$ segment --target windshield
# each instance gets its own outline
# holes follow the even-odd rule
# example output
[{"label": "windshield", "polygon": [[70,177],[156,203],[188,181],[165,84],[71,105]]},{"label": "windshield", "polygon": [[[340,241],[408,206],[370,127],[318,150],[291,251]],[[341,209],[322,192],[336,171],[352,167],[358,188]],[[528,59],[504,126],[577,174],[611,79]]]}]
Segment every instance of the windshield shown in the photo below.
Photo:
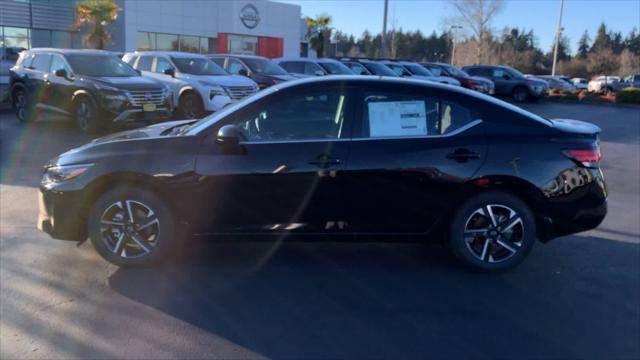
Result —
[{"label": "windshield", "polygon": [[366,62],[368,63],[363,63],[363,64],[372,74],[380,76],[386,76],[396,77],[400,76],[386,66],[378,63],[370,62]]},{"label": "windshield", "polygon": [[74,72],[74,73],[87,76],[100,77],[129,77],[140,76],[131,66],[114,55],[88,54],[73,54],[69,55],[66,55],[66,57]]},{"label": "windshield", "polygon": [[207,58],[202,58],[196,57],[192,58],[182,57],[171,57],[171,59],[181,73],[189,74],[194,75],[201,75],[205,76],[210,75],[229,75],[224,70],[213,61]]},{"label": "windshield", "polygon": [[348,68],[344,65],[340,63],[326,62],[319,62],[319,63],[328,73],[333,75],[348,74],[353,74],[353,72]]},{"label": "windshield", "polygon": [[449,66],[445,65],[446,66],[443,66],[449,73],[455,76],[464,77],[469,77],[469,74],[468,74],[464,71],[457,68],[453,66]]},{"label": "windshield", "polygon": [[288,73],[278,65],[269,60],[256,58],[243,58],[243,60],[251,70],[253,72],[258,74],[271,75],[288,75]]},{"label": "windshield", "polygon": [[409,69],[409,70],[413,75],[428,76],[435,76],[430,71],[420,65],[414,64],[405,64],[404,66]]},{"label": "windshield", "polygon": [[399,76],[409,76],[411,75],[403,66],[394,64],[384,64]]},{"label": "windshield", "polygon": [[514,77],[521,78],[525,78],[525,75],[516,69],[514,68],[508,68],[508,70]]}]

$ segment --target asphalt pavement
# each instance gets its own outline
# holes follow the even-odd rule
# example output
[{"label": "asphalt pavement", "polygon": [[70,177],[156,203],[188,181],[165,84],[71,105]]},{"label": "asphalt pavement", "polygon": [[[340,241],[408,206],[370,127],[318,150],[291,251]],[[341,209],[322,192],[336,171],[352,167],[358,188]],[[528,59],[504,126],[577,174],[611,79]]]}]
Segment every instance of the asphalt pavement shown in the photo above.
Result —
[{"label": "asphalt pavement", "polygon": [[0,358],[108,358],[327,359],[350,358],[580,358],[589,359],[640,358],[640,108],[546,103],[527,104],[526,108],[547,117],[580,119],[592,122],[602,127],[603,166],[610,194],[608,216],[598,229],[554,240],[548,244],[537,243],[528,259],[513,271],[495,275],[473,273],[460,268],[442,245],[400,241],[392,237],[363,242],[239,238],[217,243],[191,241],[180,258],[157,268],[122,270],[103,261],[88,242],[77,248],[76,243],[54,240],[36,230],[37,194],[42,165],[54,155],[90,140],[65,122],[45,117],[32,124],[18,124],[10,112],[0,112]]}]

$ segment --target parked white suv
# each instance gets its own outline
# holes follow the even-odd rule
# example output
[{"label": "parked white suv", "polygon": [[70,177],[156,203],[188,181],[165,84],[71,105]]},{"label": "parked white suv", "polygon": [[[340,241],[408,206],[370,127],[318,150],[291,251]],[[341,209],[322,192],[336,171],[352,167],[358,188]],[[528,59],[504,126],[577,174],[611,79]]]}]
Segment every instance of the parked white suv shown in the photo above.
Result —
[{"label": "parked white suv", "polygon": [[256,93],[259,89],[257,84],[247,77],[229,74],[205,55],[177,52],[153,51],[126,53],[122,58],[136,69],[141,71],[143,75],[160,81],[170,87],[174,93],[174,106],[183,119],[200,118],[208,112],[216,112],[230,103]]},{"label": "parked white suv", "polygon": [[620,86],[620,77],[616,76],[599,76],[589,81],[588,86],[588,91],[593,92],[612,92],[618,90]]}]

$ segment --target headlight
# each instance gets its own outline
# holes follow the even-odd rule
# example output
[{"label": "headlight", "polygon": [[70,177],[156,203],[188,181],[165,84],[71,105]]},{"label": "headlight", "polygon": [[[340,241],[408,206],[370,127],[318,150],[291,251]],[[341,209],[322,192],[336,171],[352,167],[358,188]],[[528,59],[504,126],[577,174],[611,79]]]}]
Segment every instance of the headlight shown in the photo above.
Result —
[{"label": "headlight", "polygon": [[42,180],[43,183],[58,183],[70,180],[79,176],[88,170],[94,164],[77,164],[79,165],[56,166],[46,169],[45,173]]},{"label": "headlight", "polygon": [[212,98],[215,96],[221,95],[222,96],[229,96],[226,90],[223,88],[219,86],[215,86],[210,89],[210,98]]}]

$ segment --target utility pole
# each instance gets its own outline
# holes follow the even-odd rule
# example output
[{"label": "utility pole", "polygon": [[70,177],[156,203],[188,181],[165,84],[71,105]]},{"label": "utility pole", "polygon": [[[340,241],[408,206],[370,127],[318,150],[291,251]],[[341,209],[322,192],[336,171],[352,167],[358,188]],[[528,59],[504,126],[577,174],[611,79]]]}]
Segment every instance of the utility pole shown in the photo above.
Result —
[{"label": "utility pole", "polygon": [[385,58],[386,56],[386,38],[387,22],[388,4],[388,0],[384,0],[384,8],[383,23],[383,27],[381,41],[381,58]]},{"label": "utility pole", "polygon": [[559,43],[561,35],[562,28],[561,26],[562,22],[563,8],[563,1],[565,0],[560,0],[560,11],[557,29],[556,31],[556,35],[554,47],[554,51],[552,69],[552,76],[556,75],[555,74],[556,69],[557,55]]},{"label": "utility pole", "polygon": [[449,27],[453,30],[452,37],[452,48],[451,61],[451,65],[454,66],[454,61],[456,45],[457,31],[458,30],[463,28],[462,26],[458,25],[451,25],[451,27]]}]

